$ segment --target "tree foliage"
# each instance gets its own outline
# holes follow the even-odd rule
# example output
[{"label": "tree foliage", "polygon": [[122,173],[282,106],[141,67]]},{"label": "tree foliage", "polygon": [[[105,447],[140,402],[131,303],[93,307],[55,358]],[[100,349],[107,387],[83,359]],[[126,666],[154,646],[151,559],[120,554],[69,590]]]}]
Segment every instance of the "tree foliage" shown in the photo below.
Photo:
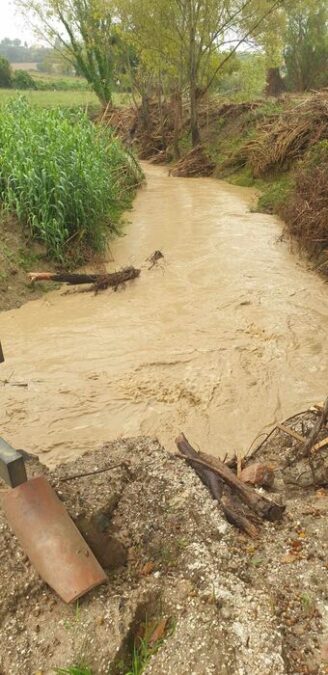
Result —
[{"label": "tree foliage", "polygon": [[295,5],[288,14],[287,23],[284,55],[287,74],[286,78],[289,89],[301,91],[328,86],[328,6],[326,0],[316,0],[316,3],[302,0]]},{"label": "tree foliage", "polygon": [[18,5],[34,23],[52,46],[60,45],[65,56],[88,81],[103,104],[111,103],[113,86],[113,48],[115,44],[115,29],[112,18],[112,3],[107,0],[17,0]]}]

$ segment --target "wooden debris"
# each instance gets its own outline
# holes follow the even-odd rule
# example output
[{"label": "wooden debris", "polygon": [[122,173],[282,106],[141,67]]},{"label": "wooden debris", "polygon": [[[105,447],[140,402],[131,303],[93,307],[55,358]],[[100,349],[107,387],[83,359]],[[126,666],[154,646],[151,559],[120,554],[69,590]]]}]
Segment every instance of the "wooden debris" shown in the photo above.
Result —
[{"label": "wooden debris", "polygon": [[328,437],[327,437],[322,440],[314,445],[311,450],[311,453],[317,452],[319,450],[324,448],[328,446]]},{"label": "wooden debris", "polygon": [[322,412],[321,416],[315,425],[310,435],[306,440],[303,451],[303,456],[309,456],[316,441],[320,432],[327,422],[328,418],[328,398],[327,396]]},{"label": "wooden debris", "polygon": [[289,435],[297,440],[302,443],[305,443],[306,439],[301,435],[292,429],[282,424],[277,424],[276,427],[285,433]]},{"label": "wooden debris", "polygon": [[98,291],[112,287],[116,290],[119,285],[139,277],[141,270],[137,269],[132,266],[129,266],[117,272],[111,273],[99,274],[57,273],[50,273],[46,272],[40,273],[28,273],[28,277],[31,282],[44,281],[49,281],[72,284],[74,285],[87,284],[92,284],[90,290]]},{"label": "wooden debris", "polygon": [[190,463],[203,482],[209,489],[213,497],[219,501],[228,520],[251,536],[257,536],[257,525],[261,519],[276,521],[282,518],[285,508],[260,495],[251,487],[240,481],[230,468],[219,459],[202,452],[197,453],[182,433],[176,440],[176,444],[180,452],[176,456]]},{"label": "wooden debris", "polygon": [[148,268],[149,270],[153,268],[157,263],[159,260],[164,258],[164,257],[163,253],[159,250],[155,250],[153,254],[148,258],[147,257],[147,261],[151,263],[150,267]]},{"label": "wooden debris", "polygon": [[206,149],[203,145],[199,145],[194,148],[180,160],[176,163],[171,172],[171,176],[185,177],[212,176],[215,166],[215,164],[212,159],[208,156]]}]

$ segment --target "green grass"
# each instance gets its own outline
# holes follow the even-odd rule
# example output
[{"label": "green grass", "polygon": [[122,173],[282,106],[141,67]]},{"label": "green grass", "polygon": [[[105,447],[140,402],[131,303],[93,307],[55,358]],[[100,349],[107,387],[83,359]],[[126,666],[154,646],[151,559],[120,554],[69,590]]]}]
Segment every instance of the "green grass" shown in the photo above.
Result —
[{"label": "green grass", "polygon": [[22,97],[0,108],[0,200],[7,212],[16,215],[31,237],[45,244],[49,257],[62,264],[82,262],[90,250],[99,251],[104,249],[107,235],[115,232],[123,210],[130,206],[137,186],[141,181],[142,173],[133,157],[124,150],[120,143],[105,127],[93,125],[81,110],[74,113],[56,108],[45,109],[32,106]]},{"label": "green grass", "polygon": [[[75,90],[58,91],[44,90],[29,90],[23,93],[29,103],[36,106],[44,108],[56,107],[73,108],[86,108],[96,111],[101,109],[101,105],[95,94],[90,90]],[[17,99],[22,95],[21,91],[13,89],[0,89],[0,107],[13,100]],[[115,93],[113,99],[115,105],[129,105],[131,98],[129,94],[121,93]]]},{"label": "green grass", "polygon": [[290,174],[287,173],[273,179],[269,182],[260,181],[263,192],[258,201],[258,209],[262,212],[272,214],[278,212],[280,208],[291,193],[293,185],[293,179]]},{"label": "green grass", "polygon": [[[67,90],[69,91],[47,91],[29,90],[24,93],[24,95],[30,104],[45,108],[54,107],[87,107],[91,106],[100,110],[101,106],[95,94],[91,91]],[[22,92],[14,89],[0,89],[0,106],[7,104],[7,103],[20,97]]]},{"label": "green grass", "polygon": [[93,674],[90,668],[84,666],[80,666],[76,665],[78,666],[72,666],[66,669],[61,669],[61,668],[56,670],[57,675],[93,675]]}]

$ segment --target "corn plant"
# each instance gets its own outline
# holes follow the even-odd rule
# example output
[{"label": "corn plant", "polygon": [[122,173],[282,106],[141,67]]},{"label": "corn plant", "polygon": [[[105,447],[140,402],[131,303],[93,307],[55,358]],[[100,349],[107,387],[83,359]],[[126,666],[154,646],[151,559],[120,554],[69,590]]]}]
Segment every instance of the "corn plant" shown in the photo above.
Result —
[{"label": "corn plant", "polygon": [[142,173],[133,157],[123,149],[121,144],[108,129],[92,124],[82,111],[74,112],[61,109],[44,109],[33,107],[22,97],[0,108],[0,201],[8,212],[15,213],[29,235],[45,244],[49,256],[59,263],[64,264],[71,260],[82,262],[88,250],[100,250],[104,248],[108,234],[115,232],[123,210],[130,206],[136,186],[142,180]]}]

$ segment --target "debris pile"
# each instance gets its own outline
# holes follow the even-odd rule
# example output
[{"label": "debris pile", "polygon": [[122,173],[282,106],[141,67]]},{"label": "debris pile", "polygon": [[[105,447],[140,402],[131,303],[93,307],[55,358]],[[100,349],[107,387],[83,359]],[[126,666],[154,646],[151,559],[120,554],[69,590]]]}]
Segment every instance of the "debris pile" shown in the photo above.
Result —
[{"label": "debris pile", "polygon": [[286,170],[305,155],[309,148],[320,141],[328,138],[328,91],[323,91],[285,108],[279,117],[271,119],[266,123],[262,122],[254,138],[245,145],[242,152],[254,177],[263,177],[273,171]]},{"label": "debris pile", "polygon": [[200,145],[194,148],[175,164],[171,172],[172,176],[187,177],[204,177],[211,176],[215,167],[215,163],[208,155],[204,146]]},{"label": "debris pile", "polygon": [[293,191],[289,195],[288,200],[283,202],[279,209],[279,213],[288,224],[289,231],[296,237],[302,249],[317,260],[317,266],[322,272],[328,273],[328,193],[327,189],[328,179],[328,140],[314,147],[309,156],[301,165],[295,175],[295,182]]}]

